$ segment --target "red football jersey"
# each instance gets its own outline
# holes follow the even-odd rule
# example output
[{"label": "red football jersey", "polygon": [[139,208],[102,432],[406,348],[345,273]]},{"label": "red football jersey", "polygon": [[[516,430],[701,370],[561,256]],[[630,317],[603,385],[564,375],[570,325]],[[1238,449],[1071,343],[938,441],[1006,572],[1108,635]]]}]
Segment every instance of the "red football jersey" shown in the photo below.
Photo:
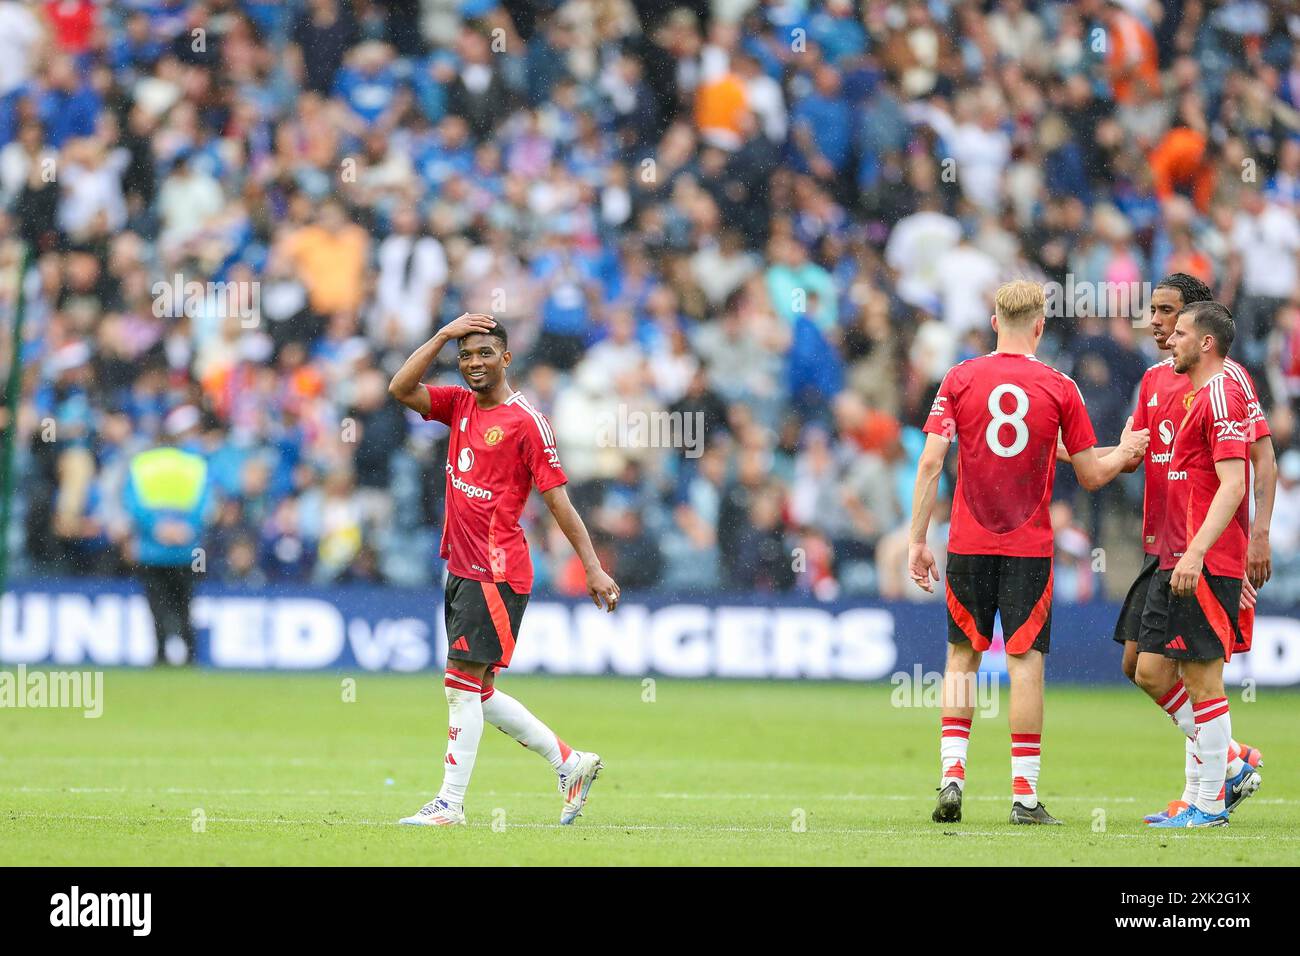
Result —
[{"label": "red football jersey", "polygon": [[451,428],[446,467],[446,509],[441,551],[451,573],[474,580],[506,583],[515,593],[530,593],[533,581],[533,570],[527,543],[518,520],[533,484],[541,493],[568,482],[560,464],[550,423],[517,391],[506,402],[491,409],[479,409],[472,391],[460,386],[426,386],[432,408],[425,420],[438,420]]},{"label": "red football jersey", "polygon": [[946,374],[923,431],[957,440],[959,457],[949,536],[949,550],[956,553],[1050,558],[1054,540],[1048,511],[1054,482],[1058,431],[1071,455],[1097,444],[1079,389],[1071,378],[1028,355],[996,352],[957,364]]},{"label": "red football jersey", "polygon": [[[1225,371],[1214,376],[1196,393],[1190,408],[1177,430],[1167,473],[1167,508],[1161,544],[1160,568],[1172,569],[1204,522],[1211,502],[1220,485],[1214,463],[1225,460],[1241,458],[1244,471],[1249,447],[1254,437],[1244,390],[1236,378]],[[1212,574],[1240,578],[1245,577],[1246,555],[1249,533],[1249,494],[1243,494],[1237,513],[1206,554],[1203,570]]]},{"label": "red football jersey", "polygon": [[[1196,392],[1187,376],[1175,373],[1172,357],[1149,368],[1142,379],[1133,416],[1135,429],[1151,429],[1145,469],[1143,544],[1145,553],[1158,556],[1161,552],[1161,537],[1164,525],[1172,447],[1178,427],[1191,406]],[[1247,400],[1247,419],[1257,439],[1269,436],[1270,430],[1249,373],[1236,362],[1226,359],[1224,371],[1241,385]]]}]

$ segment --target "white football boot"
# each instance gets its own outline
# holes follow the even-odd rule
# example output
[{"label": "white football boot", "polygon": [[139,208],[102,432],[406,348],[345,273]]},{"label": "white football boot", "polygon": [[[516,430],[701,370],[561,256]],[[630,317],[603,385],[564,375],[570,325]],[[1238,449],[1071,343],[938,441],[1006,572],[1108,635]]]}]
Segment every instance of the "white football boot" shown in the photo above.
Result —
[{"label": "white football boot", "polygon": [[467,824],[465,816],[461,807],[452,805],[441,798],[435,798],[420,809],[416,814],[400,819],[399,823],[404,825],[423,826],[463,826]]},{"label": "white football boot", "polygon": [[593,752],[579,752],[579,758],[576,766],[571,772],[559,774],[559,790],[566,799],[560,818],[561,825],[569,825],[579,816],[587,800],[590,788],[603,767],[600,756]]}]

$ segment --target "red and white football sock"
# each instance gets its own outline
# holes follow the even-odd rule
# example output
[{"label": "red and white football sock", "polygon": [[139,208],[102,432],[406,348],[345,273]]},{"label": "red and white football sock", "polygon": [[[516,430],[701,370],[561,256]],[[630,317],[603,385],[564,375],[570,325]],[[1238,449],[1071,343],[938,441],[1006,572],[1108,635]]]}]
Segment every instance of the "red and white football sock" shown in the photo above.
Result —
[{"label": "red and white football sock", "polygon": [[1245,763],[1243,756],[1245,748],[1235,740],[1229,740],[1228,758],[1225,775],[1227,780],[1233,778],[1239,774],[1244,767]]},{"label": "red and white football sock", "polygon": [[516,699],[501,691],[494,685],[481,693],[483,718],[519,742],[523,746],[545,758],[557,772],[563,773],[575,763],[574,751],[561,739]]},{"label": "red and white football sock", "polygon": [[1199,790],[1195,805],[1207,813],[1216,814],[1224,811],[1224,785],[1228,750],[1232,737],[1227,697],[1218,697],[1194,705],[1195,717],[1197,725],[1197,754],[1201,760]]},{"label": "red and white football sock", "polygon": [[1037,807],[1038,801],[1036,790],[1041,761],[1041,734],[1023,734],[1011,733],[1012,743],[1011,749],[1013,785],[1013,800],[1028,809]]},{"label": "red and white football sock", "polygon": [[965,778],[965,770],[972,722],[970,718],[950,717],[941,717],[941,758],[942,768],[940,789],[955,781],[961,790],[964,790]]},{"label": "red and white football sock", "polygon": [[1185,749],[1185,786],[1181,801],[1189,805],[1196,800],[1199,792],[1199,782],[1200,760],[1197,754],[1197,744],[1194,737],[1187,737]]},{"label": "red and white football sock", "polygon": [[454,806],[462,807],[483,732],[482,681],[463,672],[448,668],[444,679],[445,693],[449,708],[448,742],[444,762],[444,780],[438,796]]},{"label": "red and white football sock", "polygon": [[1192,703],[1181,678],[1164,697],[1160,698],[1157,702],[1179,728],[1186,737],[1194,737],[1196,729]]}]

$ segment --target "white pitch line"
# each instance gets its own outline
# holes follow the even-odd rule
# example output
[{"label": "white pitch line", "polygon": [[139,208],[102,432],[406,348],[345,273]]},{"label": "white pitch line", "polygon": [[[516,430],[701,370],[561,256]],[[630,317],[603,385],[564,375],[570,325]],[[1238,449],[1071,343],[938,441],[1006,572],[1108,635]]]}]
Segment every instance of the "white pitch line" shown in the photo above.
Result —
[{"label": "white pitch line", "polygon": [[[752,833],[781,835],[794,832],[783,826],[758,827],[695,825],[581,824],[577,829],[627,832]],[[238,826],[305,826],[346,827],[351,826],[395,828],[402,826],[394,821],[219,817],[208,817],[205,823]],[[38,812],[0,814],[0,819],[47,819],[83,821],[108,821],[141,824],[172,823],[182,826],[192,823],[190,817],[144,817],[136,815],[74,815]],[[1216,841],[1245,842],[1255,841],[1286,842],[1300,841],[1300,835],[1260,834],[1217,834],[1208,838],[1198,834],[1162,833],[1158,835],[1107,833],[1096,835],[1101,839],[1211,839]],[[896,828],[811,828],[804,833],[835,835],[892,836],[927,836],[924,830]],[[977,831],[941,829],[929,832],[929,836],[993,839],[1022,839],[1030,836],[1029,830]],[[557,824],[519,823],[506,825],[506,829],[569,830]],[[492,823],[468,824],[471,829],[492,829]]]},{"label": "white pitch line", "polygon": [[[369,790],[347,789],[284,789],[173,787],[164,788],[132,787],[0,787],[0,793],[134,794],[145,795],[260,796],[309,796],[364,797],[420,795],[429,792],[423,788],[396,788],[382,785]],[[728,792],[694,793],[673,792],[645,793],[623,791],[618,794],[619,798],[699,801],[722,800],[763,800],[793,803],[820,801],[867,802],[877,801],[925,803],[925,794],[868,794],[846,793],[809,794],[735,793]],[[1132,804],[1143,802],[1133,796],[1074,796],[1057,794],[1049,796],[1051,801],[1100,804],[1115,803]],[[1249,805],[1286,806],[1300,804],[1298,799],[1252,797]],[[542,796],[544,791],[489,791],[482,791],[484,796],[522,798]],[[1006,802],[1009,797],[997,795],[967,795],[965,801]]]}]

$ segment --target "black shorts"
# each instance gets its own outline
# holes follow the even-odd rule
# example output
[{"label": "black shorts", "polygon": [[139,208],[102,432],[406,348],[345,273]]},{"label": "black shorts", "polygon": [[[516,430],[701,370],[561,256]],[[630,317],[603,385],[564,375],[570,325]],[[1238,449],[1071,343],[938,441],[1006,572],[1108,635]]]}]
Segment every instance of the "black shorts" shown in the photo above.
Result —
[{"label": "black shorts", "polygon": [[1146,554],[1140,571],[1126,595],[1115,629],[1113,639],[1119,643],[1138,640],[1141,628],[1141,621],[1151,583],[1159,564],[1159,556]]},{"label": "black shorts", "polygon": [[529,598],[529,594],[517,594],[504,583],[491,583],[465,578],[449,573],[445,587],[444,610],[449,659],[494,665],[499,668],[508,667],[515,647],[516,637]]},{"label": "black shorts", "polygon": [[950,554],[946,572],[949,643],[969,642],[975,650],[984,651],[991,645],[995,614],[999,614],[1007,653],[1020,654],[1033,649],[1047,654],[1050,642],[1052,587],[1052,559],[1048,558]]},{"label": "black shorts", "polygon": [[1138,648],[1141,653],[1156,653],[1177,660],[1204,661],[1219,659],[1230,660],[1232,653],[1244,643],[1238,622],[1238,612],[1242,579],[1202,573],[1195,595],[1188,597],[1174,596],[1170,588],[1171,570],[1158,570],[1153,578],[1142,617]]}]

